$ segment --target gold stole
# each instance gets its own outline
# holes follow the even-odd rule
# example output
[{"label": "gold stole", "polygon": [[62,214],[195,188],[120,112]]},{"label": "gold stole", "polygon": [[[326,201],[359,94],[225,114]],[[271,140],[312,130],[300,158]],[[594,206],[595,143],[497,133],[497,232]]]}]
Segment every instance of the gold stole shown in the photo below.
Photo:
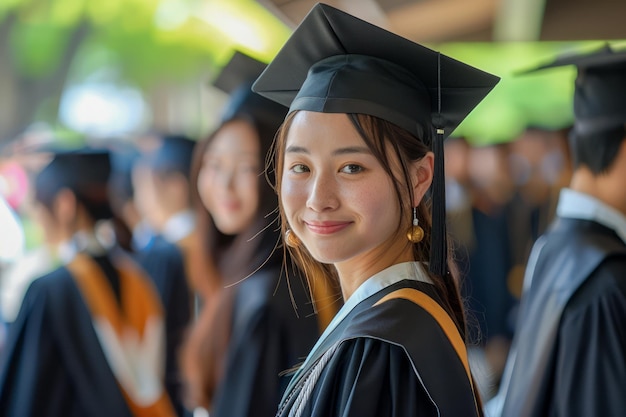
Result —
[{"label": "gold stole", "polygon": [[[163,313],[159,298],[149,279],[129,260],[115,259],[114,265],[119,274],[121,297],[121,310],[104,273],[95,261],[87,255],[80,253],[65,267],[71,272],[91,314],[95,329],[108,361],[130,410],[135,417],[174,417],[176,413],[169,397],[163,386],[163,373],[156,368],[164,369],[164,355],[160,355],[165,345],[164,334]],[[146,371],[143,380],[134,369],[128,369],[136,364],[134,360],[141,361]],[[138,381],[138,388],[135,392],[133,384],[128,383]],[[129,352],[135,355],[130,361],[124,362],[129,359]],[[145,395],[138,395],[142,390]]]},{"label": "gold stole", "polygon": [[[472,375],[470,370],[466,346],[456,326],[448,314],[438,303],[425,293],[413,288],[402,288],[387,295],[378,301],[375,305],[378,305],[386,301],[393,299],[400,298],[408,300],[420,306],[436,320],[455,350],[463,365],[473,392],[475,393]],[[476,402],[476,394],[474,394],[475,405],[478,413],[478,405]]]}]

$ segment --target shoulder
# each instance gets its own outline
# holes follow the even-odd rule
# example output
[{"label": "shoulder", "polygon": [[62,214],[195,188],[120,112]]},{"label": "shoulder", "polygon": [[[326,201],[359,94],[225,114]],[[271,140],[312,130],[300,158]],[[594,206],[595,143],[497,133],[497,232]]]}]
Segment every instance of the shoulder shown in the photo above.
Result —
[{"label": "shoulder", "polygon": [[549,230],[544,236],[546,240],[545,245],[556,250],[563,249],[571,250],[576,249],[582,251],[596,251],[603,253],[624,252],[625,248],[623,243],[615,232],[615,231],[594,221],[579,219],[557,217]]},{"label": "shoulder", "polygon": [[[444,314],[442,307],[435,301],[436,297],[433,291],[423,291],[412,288],[402,288],[383,297],[372,306],[361,311],[352,318],[346,332],[349,337],[356,336],[374,337],[392,342],[413,343],[418,341],[422,342],[435,335],[445,336],[444,332],[433,313],[433,308]],[[421,301],[416,303],[415,296],[421,297]],[[439,338],[433,338],[432,342],[437,342]]]},{"label": "shoulder", "polygon": [[27,297],[40,297],[53,296],[68,290],[68,288],[73,285],[73,280],[71,275],[65,267],[60,267],[55,270],[44,275],[32,281],[29,286],[27,292]]},{"label": "shoulder", "polygon": [[[406,288],[393,293],[379,302],[355,315],[348,326],[344,335],[346,339],[366,338],[401,347],[416,369],[420,369],[427,373],[436,373],[446,369],[460,378],[465,378],[464,365],[456,349],[461,349],[461,355],[465,348],[464,342],[452,321],[435,299],[434,294],[418,291],[412,288]],[[420,294],[423,300],[417,300],[411,297],[411,292]]]},{"label": "shoulder", "polygon": [[611,256],[603,261],[586,279],[568,301],[564,314],[569,315],[583,314],[591,309],[594,310],[602,311],[602,306],[607,307],[614,306],[610,310],[614,312],[619,311],[626,312],[626,275],[623,274],[626,269],[626,256]]}]

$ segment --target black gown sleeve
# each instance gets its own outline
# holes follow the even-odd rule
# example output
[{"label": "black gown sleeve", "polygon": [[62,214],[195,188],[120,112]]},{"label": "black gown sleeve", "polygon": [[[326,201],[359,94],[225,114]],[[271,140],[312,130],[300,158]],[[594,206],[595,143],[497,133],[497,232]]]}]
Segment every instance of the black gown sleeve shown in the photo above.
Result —
[{"label": "black gown sleeve", "polygon": [[303,415],[314,417],[336,416],[341,417],[379,417],[438,416],[437,410],[415,373],[408,357],[402,347],[372,338],[357,338],[343,342],[325,367],[314,389]]},{"label": "black gown sleeve", "polygon": [[166,331],[166,354],[165,385],[178,416],[187,416],[191,414],[183,405],[183,384],[179,366],[179,349],[183,342],[187,328],[191,321],[191,292],[188,286],[182,254],[176,246],[155,238],[155,242],[150,249],[136,254],[135,258],[139,265],[143,268],[153,281],[158,292],[163,305]]},{"label": "black gown sleeve", "polygon": [[624,383],[626,376],[626,281],[624,260],[614,259],[606,262],[583,284],[570,300],[564,312],[559,330],[553,401],[553,412],[549,415],[557,417],[610,416],[624,415],[626,411],[626,397],[624,393]]},{"label": "black gown sleeve", "polygon": [[266,306],[254,314],[253,318],[247,322],[245,327],[236,330],[231,339],[231,346],[224,378],[220,386],[211,415],[217,417],[239,416],[244,417],[275,417],[280,399],[286,385],[280,374],[296,363],[286,363],[290,356],[289,341],[295,335],[289,335],[281,323],[282,319],[273,308]]},{"label": "black gown sleeve", "polygon": [[25,296],[18,316],[10,328],[7,343],[0,364],[0,412],[4,417],[63,416],[64,410],[58,408],[59,403],[62,403],[67,381],[59,379],[61,362],[53,340],[53,330],[46,314],[47,304],[45,288],[39,280],[35,280],[30,286]]}]

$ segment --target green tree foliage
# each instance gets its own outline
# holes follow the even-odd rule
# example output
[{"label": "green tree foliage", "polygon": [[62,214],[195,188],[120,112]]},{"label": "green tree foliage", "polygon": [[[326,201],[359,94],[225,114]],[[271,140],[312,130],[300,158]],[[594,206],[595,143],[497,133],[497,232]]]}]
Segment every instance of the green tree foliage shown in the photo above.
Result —
[{"label": "green tree foliage", "polygon": [[[0,118],[0,141],[8,139],[22,130],[34,119],[43,118],[53,122],[57,116],[60,96],[66,83],[79,82],[98,70],[106,67],[114,70],[119,81],[145,89],[149,89],[162,82],[174,83],[201,75],[209,77],[228,60],[234,48],[241,49],[262,60],[270,60],[290,32],[261,6],[252,0],[3,0],[0,3],[0,88],[4,93],[0,100],[0,108],[8,110]],[[228,33],[228,27],[216,25],[210,17],[222,13],[222,20],[229,18],[254,29],[256,38],[265,40],[264,45],[246,45]]]}]

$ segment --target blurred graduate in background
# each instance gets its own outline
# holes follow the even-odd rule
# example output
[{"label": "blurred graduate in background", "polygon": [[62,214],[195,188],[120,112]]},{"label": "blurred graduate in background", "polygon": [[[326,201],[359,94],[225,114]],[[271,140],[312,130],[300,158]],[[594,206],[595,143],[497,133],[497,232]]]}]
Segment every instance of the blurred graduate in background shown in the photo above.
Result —
[{"label": "blurred graduate in background", "polygon": [[[178,358],[179,351],[186,329],[192,319],[192,293],[188,286],[183,256],[181,250],[174,244],[157,234],[145,234],[145,223],[136,207],[132,178],[132,170],[140,155],[135,146],[127,142],[109,141],[106,146],[111,150],[111,161],[112,169],[109,185],[110,200],[114,215],[113,222],[117,244],[134,258],[152,279],[160,296],[164,307],[166,334],[166,363],[165,384],[175,406],[178,415],[183,415],[188,411],[184,409],[182,398],[182,377],[179,371]],[[137,233],[142,234],[140,239],[134,239]]]},{"label": "blurred graduate in background", "polygon": [[277,129],[285,116],[286,108],[261,97],[251,91],[251,81],[263,70],[264,64],[237,52],[214,84],[232,94],[218,129],[196,147],[191,181],[198,215],[198,225],[204,238],[202,247],[215,262],[216,274],[206,277],[217,291],[205,300],[197,323],[193,326],[182,360],[187,379],[190,406],[206,408],[212,417],[273,417],[287,380],[280,374],[301,362],[308,353],[327,321],[335,313],[338,288],[320,285],[313,289],[319,315],[315,315],[307,284],[292,267],[290,260],[283,257],[283,249],[278,247],[277,198],[264,176],[265,159]]},{"label": "blurred graduate in background", "polygon": [[0,361],[0,409],[5,416],[176,416],[175,410],[164,385],[165,363],[165,327],[163,310],[157,290],[151,280],[138,265],[120,251],[108,250],[96,236],[96,224],[113,216],[108,201],[108,181],[110,173],[110,157],[108,152],[89,149],[54,154],[52,161],[39,173],[35,181],[35,195],[39,220],[43,226],[47,243],[55,248],[63,265],[49,274],[35,280],[28,289],[17,318],[10,328],[6,348]]},{"label": "blurred graduate in background", "polygon": [[134,202],[140,216],[145,220],[138,224],[133,235],[133,245],[137,248],[152,244],[155,235],[179,247],[183,256],[189,288],[197,294],[209,294],[213,289],[206,287],[206,277],[213,269],[211,259],[200,250],[201,237],[196,227],[196,215],[191,207],[190,184],[189,178],[193,151],[197,142],[186,136],[177,134],[159,134],[152,136],[152,147],[145,150],[132,168],[132,177],[135,194]]}]

